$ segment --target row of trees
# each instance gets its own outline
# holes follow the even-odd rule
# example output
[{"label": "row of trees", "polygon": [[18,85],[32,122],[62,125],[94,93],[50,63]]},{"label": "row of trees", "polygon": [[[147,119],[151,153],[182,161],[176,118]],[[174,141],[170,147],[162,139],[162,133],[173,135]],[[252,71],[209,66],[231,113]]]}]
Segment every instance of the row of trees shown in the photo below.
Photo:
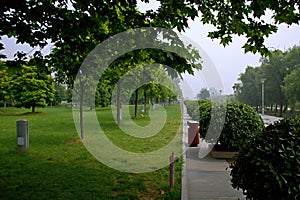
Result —
[{"label": "row of trees", "polygon": [[[51,75],[34,66],[29,66],[30,62],[26,65],[22,65],[18,67],[11,67],[5,62],[1,61],[0,66],[0,102],[4,107],[9,106],[32,108],[32,112],[35,112],[35,107],[44,107],[49,104],[54,105],[59,105],[63,101],[68,102],[72,102],[72,93],[71,89],[58,83],[55,83]],[[155,84],[148,84],[138,88],[132,97],[130,103],[140,102],[142,98],[145,105],[147,102],[147,94],[152,104],[154,103],[153,98],[156,102],[161,101],[165,101],[168,99],[175,99],[180,96],[180,93],[176,83],[171,80],[161,66],[160,73],[152,74],[156,76],[151,79],[152,80],[156,79]],[[106,106],[111,104],[112,87],[104,81],[99,81],[95,97],[95,106]],[[158,84],[157,83],[162,83],[169,87],[164,87]]]},{"label": "row of trees", "polygon": [[262,94],[262,80],[265,79],[264,86],[265,105],[277,111],[279,106],[280,115],[289,108],[293,110],[297,108],[299,109],[300,95],[300,46],[295,46],[284,52],[279,50],[273,51],[272,56],[265,57],[261,59],[261,65],[257,67],[248,66],[245,72],[241,74],[239,78],[240,83],[236,83],[234,86],[234,90],[238,100],[258,108],[261,104]]},{"label": "row of trees", "polygon": [[[72,88],[78,71],[82,63],[92,49],[103,41],[118,33],[139,27],[161,27],[183,31],[188,27],[188,20],[198,17],[203,23],[215,25],[216,30],[210,33],[208,37],[221,39],[221,43],[225,45],[231,42],[233,34],[244,35],[248,38],[247,42],[244,46],[245,51],[259,52],[264,55],[269,54],[264,44],[264,37],[277,31],[277,25],[281,23],[294,24],[299,24],[299,4],[295,1],[274,3],[270,0],[262,2],[234,1],[203,1],[197,2],[190,0],[169,0],[159,1],[161,6],[155,11],[151,10],[141,13],[137,7],[137,1],[105,1],[83,0],[74,1],[70,0],[18,1],[9,1],[1,0],[0,17],[0,37],[5,35],[17,38],[17,43],[26,43],[33,47],[39,49],[32,57],[40,65],[34,65],[55,72],[55,78],[57,82],[67,84]],[[143,62],[149,63],[154,62],[167,65],[175,69],[178,73],[187,72],[192,73],[194,67],[199,69],[200,65],[193,65],[194,61],[200,58],[197,52],[189,51],[193,55],[188,59],[171,52],[155,49],[144,49],[128,53],[112,64],[110,69],[103,81],[109,85],[116,85],[120,77],[129,70]],[[84,100],[84,89],[89,87],[85,77],[80,77],[79,89],[78,93],[80,97],[80,117],[82,123],[82,108]],[[41,54],[41,49],[49,43],[53,43],[52,53],[46,57]],[[17,52],[15,62],[22,62],[28,58],[28,54],[23,52]],[[265,16],[266,10],[271,10],[274,21],[267,23],[261,18]],[[163,36],[166,41],[174,40],[174,36],[171,32]],[[155,43],[159,34],[150,42]],[[178,43],[176,49],[185,46]],[[126,45],[126,40],[118,42]],[[84,135],[82,125],[81,138]],[[0,42],[0,50],[4,48]]]}]

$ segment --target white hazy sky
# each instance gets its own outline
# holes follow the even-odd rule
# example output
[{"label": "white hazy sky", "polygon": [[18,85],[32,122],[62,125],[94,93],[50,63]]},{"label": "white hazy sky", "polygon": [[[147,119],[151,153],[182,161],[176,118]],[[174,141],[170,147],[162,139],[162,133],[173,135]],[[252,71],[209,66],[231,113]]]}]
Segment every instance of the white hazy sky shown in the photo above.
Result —
[{"label": "white hazy sky", "polygon": [[[183,34],[192,40],[200,46],[206,54],[205,57],[209,57],[211,62],[216,68],[223,83],[223,87],[216,86],[217,91],[222,89],[222,93],[229,94],[233,93],[232,86],[236,83],[240,73],[243,73],[248,65],[253,66],[259,66],[260,53],[255,55],[251,53],[244,54],[244,50],[241,48],[247,39],[243,37],[234,36],[232,43],[224,48],[223,46],[219,44],[219,40],[213,40],[207,37],[209,31],[213,30],[213,27],[209,25],[204,25],[198,20],[195,21],[190,21],[189,28]],[[300,26],[293,25],[288,28],[286,25],[280,25],[278,32],[270,36],[266,41],[266,46],[278,49],[285,50],[295,45],[300,45]],[[4,54],[8,55],[11,59],[16,50],[27,52],[32,48],[22,45],[15,45],[15,39],[11,38],[3,37],[2,40],[5,46]],[[203,85],[205,77],[197,75],[197,76],[190,80],[190,84],[196,95],[204,87],[211,87],[215,85]],[[155,10],[159,6],[158,2],[154,0],[150,0],[151,4],[146,4],[139,2],[139,9],[142,11],[149,9]],[[49,47],[44,52],[48,52],[50,51]]]},{"label": "white hazy sky", "polygon": [[[217,69],[223,81],[225,93],[228,94],[233,93],[232,86],[236,83],[240,73],[244,73],[246,66],[259,66],[260,64],[259,59],[261,58],[260,54],[244,53],[244,49],[242,47],[246,41],[245,37],[239,36],[234,36],[232,43],[225,47],[219,44],[219,40],[213,40],[207,37],[208,32],[214,29],[209,25],[203,25],[198,21],[193,21],[190,23],[190,27],[183,35],[187,36],[193,40],[205,51],[212,61]],[[287,25],[280,25],[277,33],[273,34],[268,38],[266,40],[266,46],[269,47],[278,49],[285,50],[296,45],[300,45],[300,26],[293,25],[289,27],[289,29]]]},{"label": "white hazy sky", "polygon": [[[198,75],[187,80],[192,88],[194,93],[198,94],[202,87],[214,87],[218,90],[222,89],[222,93],[229,94],[233,93],[232,86],[236,83],[240,73],[244,73],[246,66],[259,66],[260,64],[259,60],[261,56],[258,54],[249,53],[245,54],[242,47],[246,41],[246,38],[241,36],[234,36],[232,43],[225,47],[219,44],[220,40],[213,40],[207,37],[209,31],[215,29],[210,25],[204,25],[197,19],[194,21],[189,20],[189,28],[183,34],[199,45],[206,53],[205,57],[209,57],[211,61],[217,70],[223,83],[223,88],[205,83],[203,86],[203,83],[207,82],[205,77]],[[286,25],[280,25],[277,32],[266,39],[266,46],[278,49],[285,50],[296,45],[300,45],[300,26],[293,25],[289,27]],[[159,7],[159,3],[154,0],[150,0],[150,4],[145,4],[138,1],[140,6],[139,7],[141,11],[151,9],[155,10]]]}]

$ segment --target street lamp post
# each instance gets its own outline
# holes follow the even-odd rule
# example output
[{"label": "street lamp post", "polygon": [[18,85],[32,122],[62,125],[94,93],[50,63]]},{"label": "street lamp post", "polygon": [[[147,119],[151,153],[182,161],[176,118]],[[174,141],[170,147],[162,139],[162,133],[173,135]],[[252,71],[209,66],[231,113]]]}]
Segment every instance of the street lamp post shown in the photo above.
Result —
[{"label": "street lamp post", "polygon": [[264,78],[261,79],[262,87],[262,116],[264,116],[264,83],[266,79]]}]

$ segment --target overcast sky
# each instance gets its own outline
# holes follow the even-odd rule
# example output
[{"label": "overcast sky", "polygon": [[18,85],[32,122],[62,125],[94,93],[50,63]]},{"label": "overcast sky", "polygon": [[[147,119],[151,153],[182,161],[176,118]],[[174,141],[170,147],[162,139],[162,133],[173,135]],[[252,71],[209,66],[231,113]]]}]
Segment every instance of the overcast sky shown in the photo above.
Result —
[{"label": "overcast sky", "polygon": [[[227,94],[233,93],[232,86],[236,83],[240,73],[244,72],[247,66],[259,66],[260,62],[259,61],[261,57],[260,54],[256,54],[250,53],[245,54],[242,48],[246,40],[244,37],[234,36],[232,43],[224,48],[223,45],[218,44],[220,40],[213,40],[207,37],[208,31],[212,30],[212,27],[208,25],[203,25],[199,22],[190,22],[190,28],[183,34],[187,36],[196,42],[205,51],[212,61],[217,69],[223,81],[225,92]],[[286,25],[280,25],[278,32],[272,35],[266,39],[266,46],[278,49],[285,50],[296,45],[300,45],[300,26],[293,25],[288,28]]]},{"label": "overcast sky", "polygon": [[[182,34],[188,37],[199,45],[207,55],[203,56],[210,59],[210,65],[208,67],[212,67],[211,65],[214,65],[218,72],[223,82],[223,88],[209,84],[205,86],[205,82],[210,82],[202,79],[210,79],[210,77],[206,78],[196,73],[196,77],[188,80],[193,89],[196,94],[200,91],[202,87],[214,87],[218,90],[222,90],[222,94],[233,94],[232,86],[236,83],[240,73],[244,73],[246,66],[260,66],[260,54],[249,53],[245,54],[242,47],[246,41],[245,37],[234,36],[232,43],[224,48],[223,45],[219,44],[220,40],[213,40],[207,37],[209,31],[213,31],[213,26],[209,25],[204,25],[197,19],[194,21],[189,20],[189,28]],[[278,31],[266,39],[266,46],[278,49],[285,50],[296,45],[300,45],[300,26],[293,25],[288,28],[286,25],[280,25]],[[151,9],[155,10],[159,7],[159,3],[154,0],[150,0],[150,4],[145,4],[138,1],[140,6],[140,11]]]}]

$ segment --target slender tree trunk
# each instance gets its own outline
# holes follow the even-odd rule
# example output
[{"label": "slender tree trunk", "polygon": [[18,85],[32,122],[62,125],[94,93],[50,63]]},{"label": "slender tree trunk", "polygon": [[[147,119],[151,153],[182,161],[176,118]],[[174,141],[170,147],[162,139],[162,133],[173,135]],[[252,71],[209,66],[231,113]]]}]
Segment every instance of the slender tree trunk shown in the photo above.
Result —
[{"label": "slender tree trunk", "polygon": [[33,105],[32,108],[32,113],[36,112],[35,111],[35,105]]},{"label": "slender tree trunk", "polygon": [[282,117],[283,111],[283,98],[281,94],[280,96],[280,117]]},{"label": "slender tree trunk", "polygon": [[84,96],[84,92],[83,83],[81,79],[79,79],[80,83],[80,129],[81,139],[84,139],[84,133],[83,118],[83,110]]},{"label": "slender tree trunk", "polygon": [[145,88],[144,90],[144,114],[148,113],[147,112],[146,106],[147,104],[147,96]]},{"label": "slender tree trunk", "polygon": [[152,107],[152,110],[154,110],[154,106],[153,99],[152,96],[150,99]]},{"label": "slender tree trunk", "polygon": [[138,118],[138,89],[136,89],[136,93],[135,102],[135,118]]},{"label": "slender tree trunk", "polygon": [[117,123],[119,127],[121,124],[121,109],[120,94],[120,82],[118,82],[117,85]]},{"label": "slender tree trunk", "polygon": [[285,107],[284,112],[287,112],[288,110],[288,103],[289,102],[285,101]]},{"label": "slender tree trunk", "polygon": [[271,106],[271,112],[273,112],[273,103]]},{"label": "slender tree trunk", "polygon": [[4,108],[6,108],[7,107],[6,102],[6,100],[4,100]]}]

